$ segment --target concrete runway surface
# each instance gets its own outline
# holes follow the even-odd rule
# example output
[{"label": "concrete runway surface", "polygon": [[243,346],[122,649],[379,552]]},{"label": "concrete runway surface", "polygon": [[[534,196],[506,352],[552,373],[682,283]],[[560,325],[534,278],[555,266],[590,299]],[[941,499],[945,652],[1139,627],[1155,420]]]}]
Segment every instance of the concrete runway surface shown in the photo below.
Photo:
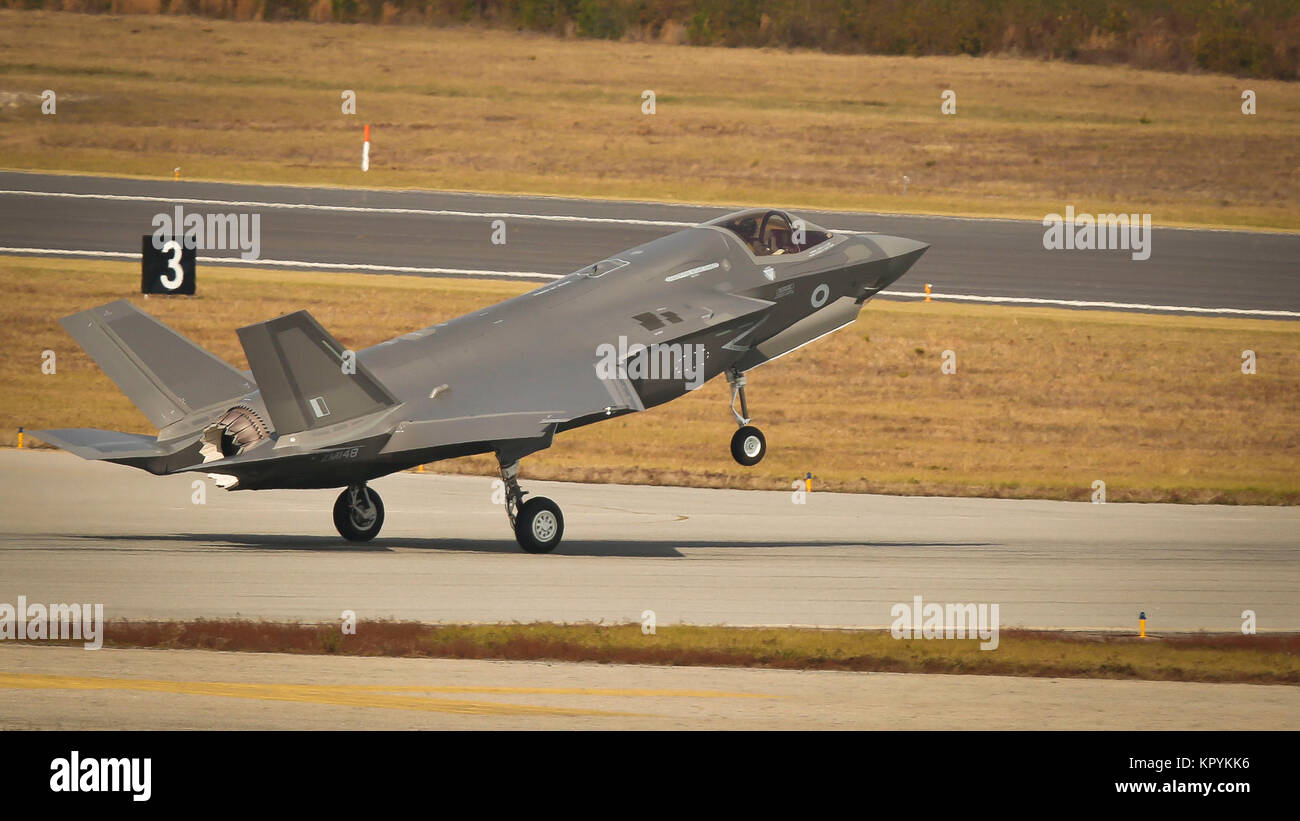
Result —
[{"label": "concrete runway surface", "polygon": [[1240,630],[1242,610],[1255,610],[1260,630],[1300,630],[1300,508],[1077,503],[812,493],[805,505],[794,505],[789,490],[747,491],[537,482],[521,476],[524,489],[556,499],[565,513],[566,538],[556,554],[536,556],[519,551],[487,477],[402,473],[373,482],[386,504],[386,524],[375,542],[357,547],[337,537],[329,515],[336,491],[223,492],[205,481],[206,504],[193,504],[193,475],[162,477],[52,451],[0,450],[0,601],[100,602],[108,619],[252,618],[330,621],[353,609],[361,620],[386,617],[433,622],[534,621],[640,622],[643,610],[654,610],[659,623],[888,627],[894,602],[998,603],[1001,627],[1133,629],[1142,610],[1152,631]]},{"label": "concrete runway surface", "polygon": [[[293,267],[380,266],[375,272],[469,272],[565,274],[630,247],[736,209],[728,207],[441,192],[314,188],[0,172],[0,249],[81,250],[139,260],[141,235],[153,233],[152,217],[181,205],[186,213],[257,213],[261,221],[261,260],[303,263]],[[1041,221],[794,210],[827,228],[899,235],[931,243],[931,248],[892,290],[918,293],[928,281],[938,294],[1300,312],[1300,233],[1282,233],[1154,228],[1150,259],[1134,260],[1128,251],[1045,251]],[[509,228],[504,246],[491,243],[492,221],[500,217]],[[200,252],[200,257],[236,257],[238,250]]]},{"label": "concrete runway surface", "polygon": [[952,729],[1300,729],[1300,688],[1290,686],[804,671],[559,663],[334,657],[197,651],[99,650],[9,645],[0,648],[0,729]]}]

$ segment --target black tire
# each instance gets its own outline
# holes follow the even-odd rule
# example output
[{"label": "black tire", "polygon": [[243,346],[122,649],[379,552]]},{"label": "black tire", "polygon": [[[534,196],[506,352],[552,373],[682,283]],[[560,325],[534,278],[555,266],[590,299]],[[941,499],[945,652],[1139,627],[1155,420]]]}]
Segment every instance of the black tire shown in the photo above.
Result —
[{"label": "black tire", "polygon": [[334,523],[339,533],[346,539],[353,542],[363,542],[370,541],[379,533],[384,521],[384,507],[380,496],[372,489],[367,488],[366,491],[373,506],[373,518],[353,511],[350,500],[350,489],[345,489],[336,500],[333,510]]},{"label": "black tire", "polygon": [[558,505],[548,498],[536,497],[525,502],[517,513],[515,524],[516,539],[525,552],[538,554],[551,552],[561,542],[564,526],[563,517]]},{"label": "black tire", "polygon": [[731,440],[731,453],[736,462],[744,466],[752,466],[758,464],[766,454],[766,441],[764,436],[758,428],[747,425],[738,429]]}]

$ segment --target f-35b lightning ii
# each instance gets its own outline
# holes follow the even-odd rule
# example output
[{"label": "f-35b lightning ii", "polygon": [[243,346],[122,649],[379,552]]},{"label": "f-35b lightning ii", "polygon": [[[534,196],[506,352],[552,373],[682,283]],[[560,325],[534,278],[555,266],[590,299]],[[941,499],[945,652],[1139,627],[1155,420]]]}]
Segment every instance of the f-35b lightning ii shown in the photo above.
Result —
[{"label": "f-35b lightning ii", "polygon": [[433,461],[491,452],[498,457],[509,521],[524,551],[549,553],[562,539],[564,523],[559,506],[545,497],[527,499],[517,480],[520,459],[550,446],[557,433],[663,404],[723,373],[732,387],[731,410],[739,427],[731,441],[731,454],[740,465],[756,465],[766,453],[766,438],[751,422],[745,389],[747,372],[855,321],[862,303],[901,277],[929,246],[899,237],[829,231],[775,209],[738,212],[637,246],[505,302],[352,353],[304,310],[238,329],[251,372],[238,371],[123,300],[68,316],[60,322],[160,431],[156,437],[92,429],[35,431],[39,438],[88,459],[121,463],[158,474],[205,473],[226,489],[345,488],[334,505],[334,525],[348,541],[375,538],[384,522],[384,505],[367,481]]}]

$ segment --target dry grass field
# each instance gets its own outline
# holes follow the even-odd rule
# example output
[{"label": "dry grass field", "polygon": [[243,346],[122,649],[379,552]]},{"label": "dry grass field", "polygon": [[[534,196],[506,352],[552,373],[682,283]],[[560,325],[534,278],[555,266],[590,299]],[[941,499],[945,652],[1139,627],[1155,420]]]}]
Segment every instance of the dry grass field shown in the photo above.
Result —
[{"label": "dry grass field", "polygon": [[[185,178],[383,187],[411,187],[929,213],[1040,217],[1070,204],[1088,212],[1149,211],[1156,223],[1300,229],[1300,87],[1292,83],[1002,58],[841,56],[789,50],[705,48],[562,38],[466,28],[246,22],[149,15],[114,16],[0,10],[0,167],[166,177],[179,165]],[[374,125],[372,171],[359,171],[362,124]],[[43,117],[38,96],[45,88],[57,91],[57,114]],[[957,114],[940,114],[940,94],[948,88],[957,94]],[[357,116],[341,114],[342,90],[357,91]],[[1258,114],[1240,113],[1243,88],[1257,92]],[[643,90],[657,94],[654,116],[641,114]]]},{"label": "dry grass field", "polygon": [[110,622],[104,627],[105,646],[400,657],[491,659],[796,669],[1227,682],[1300,685],[1300,638],[1292,634],[1231,635],[1189,634],[1141,639],[1132,636],[1001,630],[996,651],[981,651],[978,639],[895,640],[888,631],[744,628],[697,626],[661,626],[654,635],[643,635],[640,624],[616,625],[576,624],[431,625],[412,622],[367,621],[352,635],[342,635],[338,624],[309,624],[232,620],[202,620],[185,622]]},{"label": "dry grass field", "polygon": [[[524,478],[779,489],[811,471],[815,489],[906,494],[1088,499],[1094,479],[1106,481],[1108,500],[1300,504],[1300,324],[1275,321],[1163,316],[1008,307],[872,301],[854,325],[750,374],[751,411],[767,435],[771,451],[759,467],[740,469],[727,452],[733,423],[725,383],[719,379],[668,405],[560,435],[553,447],[526,460]],[[1,444],[15,444],[17,427],[94,427],[154,433],[145,420],[56,323],[68,313],[124,296],[241,369],[246,367],[234,328],[306,307],[345,344],[356,349],[490,304],[533,287],[522,283],[206,268],[197,298],[142,298],[138,292],[139,265],[126,263],[0,258],[0,285],[7,297],[0,309]],[[488,456],[437,464],[436,470],[493,474],[496,463]],[[941,354],[949,348],[957,354],[957,374],[941,374]],[[1241,373],[1241,352],[1256,351],[1258,374]],[[57,374],[41,374],[42,350],[57,354]],[[75,283],[75,295],[46,285],[54,277]]]}]

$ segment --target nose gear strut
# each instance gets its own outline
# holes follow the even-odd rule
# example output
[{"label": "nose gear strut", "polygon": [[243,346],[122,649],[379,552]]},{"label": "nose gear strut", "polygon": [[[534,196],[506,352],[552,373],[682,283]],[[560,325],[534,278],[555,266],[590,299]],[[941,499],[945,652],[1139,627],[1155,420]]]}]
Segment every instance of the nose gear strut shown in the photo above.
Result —
[{"label": "nose gear strut", "polygon": [[[762,432],[756,427],[749,424],[750,420],[745,390],[747,376],[737,369],[727,369],[726,378],[732,389],[731,410],[739,427],[731,441],[731,453],[736,462],[744,466],[753,466],[762,460],[766,452],[766,440]],[[738,398],[740,409],[735,408]]]}]

